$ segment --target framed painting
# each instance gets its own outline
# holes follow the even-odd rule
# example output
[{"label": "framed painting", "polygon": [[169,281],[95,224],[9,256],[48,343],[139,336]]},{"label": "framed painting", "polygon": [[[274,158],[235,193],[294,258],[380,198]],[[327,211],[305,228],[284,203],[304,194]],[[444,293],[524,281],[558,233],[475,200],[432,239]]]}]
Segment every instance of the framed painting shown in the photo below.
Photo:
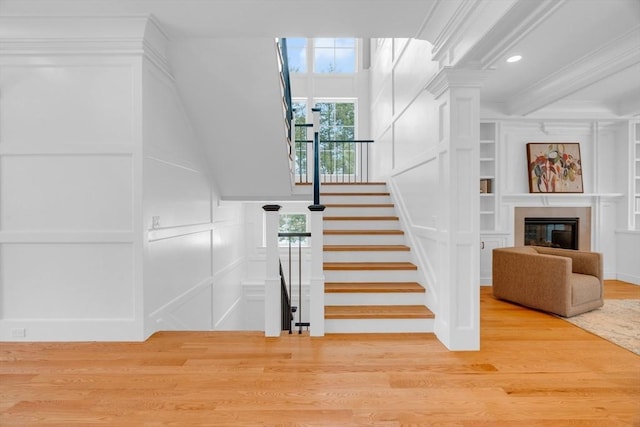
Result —
[{"label": "framed painting", "polygon": [[582,170],[579,143],[527,143],[529,193],[583,193],[583,187]]}]

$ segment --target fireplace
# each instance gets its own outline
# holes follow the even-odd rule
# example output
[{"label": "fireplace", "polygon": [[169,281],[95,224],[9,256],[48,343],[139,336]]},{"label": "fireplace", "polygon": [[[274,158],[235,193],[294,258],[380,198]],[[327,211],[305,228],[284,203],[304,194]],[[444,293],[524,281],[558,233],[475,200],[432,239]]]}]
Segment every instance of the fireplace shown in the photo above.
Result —
[{"label": "fireplace", "polygon": [[[551,206],[540,207],[538,206],[514,206],[514,232],[513,237],[515,246],[525,246],[525,219],[546,219],[577,220],[575,231],[577,235],[575,242],[578,250],[591,251],[591,207]],[[547,236],[546,240],[550,242],[549,246],[555,242],[567,240],[568,233],[566,233],[565,227],[556,227],[557,230],[554,237],[551,232],[540,232],[540,236]],[[569,236],[571,242],[574,239]]]},{"label": "fireplace", "polygon": [[525,217],[524,222],[524,245],[544,246],[557,248],[572,249],[576,250],[580,247],[578,246],[579,234],[579,218],[557,217],[552,218],[542,217]]}]

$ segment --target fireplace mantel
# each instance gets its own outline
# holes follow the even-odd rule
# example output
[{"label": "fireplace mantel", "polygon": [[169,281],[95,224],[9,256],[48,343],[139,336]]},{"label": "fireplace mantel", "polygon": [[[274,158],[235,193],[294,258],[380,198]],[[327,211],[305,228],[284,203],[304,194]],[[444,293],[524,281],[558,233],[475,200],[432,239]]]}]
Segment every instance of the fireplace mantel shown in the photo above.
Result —
[{"label": "fireplace mantel", "polygon": [[606,200],[613,200],[623,198],[625,194],[619,193],[555,193],[551,194],[547,193],[511,193],[502,195],[501,199],[503,203],[511,203],[520,205],[535,206],[554,206],[570,204],[572,205],[581,204],[586,206],[590,206],[596,203]]}]

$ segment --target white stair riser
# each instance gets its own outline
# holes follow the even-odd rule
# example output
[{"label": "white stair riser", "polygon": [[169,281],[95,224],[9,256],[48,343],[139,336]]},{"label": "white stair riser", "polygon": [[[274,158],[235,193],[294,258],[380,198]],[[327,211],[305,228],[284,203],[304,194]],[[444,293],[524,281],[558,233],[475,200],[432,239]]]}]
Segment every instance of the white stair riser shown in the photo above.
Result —
[{"label": "white stair riser", "polygon": [[325,262],[412,262],[411,251],[323,251],[323,258]]},{"label": "white stair riser", "polygon": [[324,212],[324,217],[331,216],[394,216],[396,215],[394,207],[327,207]]},{"label": "white stair riser", "polygon": [[391,235],[373,235],[369,234],[365,235],[338,235],[324,234],[323,239],[323,243],[327,245],[399,245],[405,243],[405,238],[403,234]]},{"label": "white stair riser", "polygon": [[365,185],[357,184],[335,184],[327,183],[325,184],[321,184],[321,192],[341,192],[345,193],[364,192],[388,192],[387,186],[384,184],[369,184]]},{"label": "white stair riser", "polygon": [[325,333],[391,333],[414,332],[425,332],[430,333],[434,332],[434,319],[325,319]]},{"label": "white stair riser", "polygon": [[324,229],[331,230],[396,230],[400,229],[399,221],[395,220],[330,220],[324,219]]},{"label": "white stair riser", "polygon": [[417,281],[417,274],[416,270],[324,270],[325,280],[327,282],[408,282]]},{"label": "white stair riser", "polygon": [[345,305],[349,306],[358,305],[425,305],[425,300],[424,293],[325,293],[325,305],[330,305],[334,306]]},{"label": "white stair riser", "polygon": [[338,195],[321,195],[320,200],[321,204],[347,204],[345,203],[354,204],[386,204],[391,203],[390,196],[386,195],[344,195],[346,196]]}]

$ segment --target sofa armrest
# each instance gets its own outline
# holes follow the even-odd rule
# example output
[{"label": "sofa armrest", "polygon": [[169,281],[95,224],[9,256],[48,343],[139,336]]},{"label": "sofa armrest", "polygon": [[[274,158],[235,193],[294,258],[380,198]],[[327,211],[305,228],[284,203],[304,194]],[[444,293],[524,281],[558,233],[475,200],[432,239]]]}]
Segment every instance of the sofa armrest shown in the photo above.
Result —
[{"label": "sofa armrest", "polygon": [[499,248],[493,250],[493,294],[498,298],[507,300],[538,309],[554,312],[564,312],[571,299],[571,287],[572,262],[571,258],[540,254],[533,252],[528,248]]},{"label": "sofa armrest", "polygon": [[602,254],[597,252],[581,251],[554,248],[536,247],[536,251],[541,254],[561,256],[571,258],[572,262],[572,271],[575,273],[596,276],[602,283],[603,279],[603,258]]}]

